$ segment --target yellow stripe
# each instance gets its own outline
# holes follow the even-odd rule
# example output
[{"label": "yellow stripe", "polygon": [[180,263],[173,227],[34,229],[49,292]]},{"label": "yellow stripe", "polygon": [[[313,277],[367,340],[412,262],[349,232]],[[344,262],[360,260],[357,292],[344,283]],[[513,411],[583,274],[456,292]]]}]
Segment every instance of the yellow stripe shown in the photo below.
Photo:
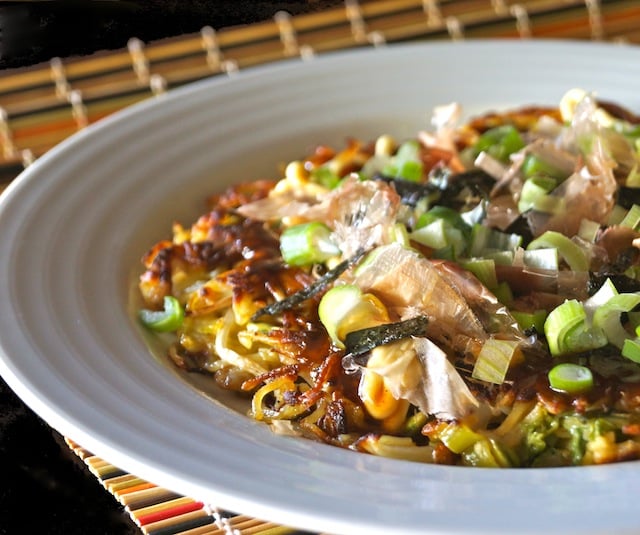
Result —
[{"label": "yellow stripe", "polygon": [[[137,504],[147,503],[151,500],[158,502],[163,501],[163,503],[167,503],[167,501],[175,499],[176,493],[173,492],[161,487],[154,487],[149,488],[127,494],[121,495],[119,501],[124,505],[127,510],[134,511],[140,515],[145,513],[138,512],[144,510],[144,508],[138,509]],[[153,507],[157,507],[163,504],[156,503]]]}]

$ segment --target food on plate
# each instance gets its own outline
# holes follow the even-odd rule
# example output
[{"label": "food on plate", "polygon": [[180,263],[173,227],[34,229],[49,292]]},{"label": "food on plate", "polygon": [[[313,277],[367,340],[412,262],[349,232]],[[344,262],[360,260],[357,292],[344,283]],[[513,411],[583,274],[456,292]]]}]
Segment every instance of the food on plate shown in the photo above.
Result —
[{"label": "food on plate", "polygon": [[212,381],[247,398],[252,418],[270,424],[275,432],[309,438],[361,452],[419,462],[482,467],[541,467],[598,464],[640,459],[640,120],[620,105],[600,100],[593,94],[576,88],[567,92],[556,106],[530,106],[507,111],[493,111],[463,122],[458,103],[436,107],[430,128],[405,141],[384,134],[374,140],[349,139],[341,149],[320,145],[307,157],[287,164],[281,179],[240,183],[208,199],[207,211],[188,227],[175,222],[171,237],[154,244],[144,256],[139,288],[143,303],[140,318],[144,325],[171,338],[168,356],[179,369],[210,375]]}]

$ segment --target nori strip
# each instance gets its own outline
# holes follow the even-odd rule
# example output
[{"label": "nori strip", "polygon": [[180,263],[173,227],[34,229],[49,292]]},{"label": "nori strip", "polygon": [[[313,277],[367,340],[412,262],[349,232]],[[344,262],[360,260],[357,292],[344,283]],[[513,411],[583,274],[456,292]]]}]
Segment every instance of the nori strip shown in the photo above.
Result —
[{"label": "nori strip", "polygon": [[372,178],[392,184],[404,204],[415,207],[420,199],[436,194],[438,198],[437,204],[449,206],[457,203],[456,198],[464,188],[469,188],[475,196],[488,197],[495,180],[483,170],[474,169],[460,173],[443,172],[430,177],[428,182],[417,182],[391,177],[381,174],[377,174]]},{"label": "nori strip", "polygon": [[413,336],[426,336],[428,321],[427,317],[422,315],[406,320],[353,331],[346,335],[345,340],[346,356],[351,357],[358,364],[365,366],[366,362],[360,362],[358,358],[368,353],[376,347],[384,345]]},{"label": "nori strip", "polygon": [[251,317],[251,321],[256,321],[263,316],[268,315],[275,315],[289,309],[293,308],[302,302],[311,298],[340,276],[344,272],[349,268],[357,263],[365,254],[365,250],[361,249],[350,258],[345,260],[332,269],[328,271],[316,281],[306,288],[286,297],[283,300],[272,303],[260,309]]}]

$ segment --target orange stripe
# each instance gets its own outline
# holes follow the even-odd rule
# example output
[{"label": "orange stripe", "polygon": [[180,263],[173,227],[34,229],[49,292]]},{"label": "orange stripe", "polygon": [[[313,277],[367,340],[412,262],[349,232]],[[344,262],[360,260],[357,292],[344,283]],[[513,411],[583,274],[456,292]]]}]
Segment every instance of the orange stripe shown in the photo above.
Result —
[{"label": "orange stripe", "polygon": [[148,482],[144,482],[128,488],[121,490],[120,490],[116,493],[119,495],[124,495],[139,491],[144,490],[155,487],[156,485]]},{"label": "orange stripe", "polygon": [[201,502],[193,502],[180,505],[145,515],[136,517],[140,526],[143,526],[163,520],[186,513],[202,509],[205,505]]},{"label": "orange stripe", "polygon": [[69,108],[68,113],[68,119],[58,120],[51,122],[38,123],[37,125],[31,126],[21,126],[12,124],[11,119],[9,123],[12,129],[12,133],[14,140],[18,140],[40,134],[44,133],[48,133],[61,130],[77,130],[77,124],[71,115],[71,111]]}]

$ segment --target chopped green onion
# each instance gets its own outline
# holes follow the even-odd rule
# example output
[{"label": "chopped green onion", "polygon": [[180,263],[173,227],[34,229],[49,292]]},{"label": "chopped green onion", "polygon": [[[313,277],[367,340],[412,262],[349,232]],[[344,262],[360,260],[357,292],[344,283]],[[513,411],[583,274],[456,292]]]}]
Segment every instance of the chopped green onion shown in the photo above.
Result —
[{"label": "chopped green onion", "polygon": [[495,265],[495,261],[491,259],[479,258],[466,261],[461,266],[471,272],[482,282],[484,286],[491,290],[497,288],[498,284]]},{"label": "chopped green onion", "polygon": [[556,187],[557,183],[555,179],[551,177],[541,176],[535,176],[526,180],[523,185],[518,203],[518,210],[522,213],[533,208],[542,211],[547,211],[539,209],[538,204],[542,205],[542,199],[548,196],[549,193]]},{"label": "chopped green onion", "polygon": [[421,162],[415,161],[405,161],[397,170],[396,175],[401,178],[408,181],[417,182],[421,179],[423,171],[423,166]]},{"label": "chopped green onion", "polygon": [[533,204],[532,208],[539,212],[542,212],[548,214],[561,214],[566,212],[566,207],[565,198],[551,194],[542,195],[536,199]]},{"label": "chopped green onion", "polygon": [[451,422],[439,433],[439,437],[445,446],[454,453],[459,454],[471,447],[477,442],[485,438],[464,424],[457,422]]},{"label": "chopped green onion", "polygon": [[557,248],[540,248],[542,249],[530,250],[524,250],[522,257],[523,264],[530,268],[533,268],[545,270],[558,271],[559,267],[559,256]]},{"label": "chopped green onion", "polygon": [[542,159],[538,155],[530,154],[525,157],[522,168],[525,178],[530,178],[539,175],[546,176],[560,180],[568,178],[565,172],[550,164]]},{"label": "chopped green onion", "polygon": [[582,219],[578,232],[578,236],[587,241],[592,243],[596,240],[598,233],[600,229],[600,224],[594,221],[586,219]]},{"label": "chopped green onion", "polygon": [[625,340],[631,337],[620,321],[621,314],[631,311],[640,304],[640,294],[630,293],[623,293],[610,298],[606,303],[596,309],[593,315],[593,325],[603,330],[609,342],[619,348],[622,348]]},{"label": "chopped green onion", "polygon": [[627,338],[624,342],[621,352],[622,356],[636,363],[640,364],[640,339],[636,338]]},{"label": "chopped green onion", "polygon": [[544,333],[544,323],[548,315],[547,311],[543,309],[540,309],[533,312],[511,311],[512,315],[522,329],[526,330],[534,328],[539,333]]},{"label": "chopped green onion", "polygon": [[619,294],[614,284],[609,277],[605,281],[596,292],[583,302],[583,306],[590,321],[592,321],[595,311],[606,304],[611,299]]},{"label": "chopped green onion", "polygon": [[439,205],[436,205],[426,212],[420,215],[416,223],[416,228],[420,228],[429,224],[437,220],[442,220],[450,226],[458,229],[463,232],[468,233],[469,231],[469,226],[462,217],[459,212],[451,208]]},{"label": "chopped green onion", "polygon": [[591,370],[587,367],[571,363],[563,363],[557,365],[550,370],[548,374],[549,383],[552,389],[561,392],[572,394],[588,391],[593,385],[594,380]]},{"label": "chopped green onion", "polygon": [[406,227],[403,223],[398,222],[394,224],[391,230],[392,236],[391,235],[392,241],[399,243],[407,248],[410,244],[409,234]]},{"label": "chopped green onion", "polygon": [[462,231],[457,228],[452,226],[444,219],[436,219],[425,226],[419,228],[408,235],[410,239],[427,246],[435,250],[444,252],[449,249],[453,259],[466,248],[466,241]]},{"label": "chopped green onion", "polygon": [[488,200],[484,198],[477,203],[475,207],[469,210],[462,212],[460,215],[465,224],[471,227],[476,224],[478,224],[485,220],[487,215]]},{"label": "chopped green onion", "polygon": [[611,211],[607,220],[607,225],[611,226],[620,224],[622,220],[623,220],[627,213],[627,209],[618,204],[616,204]]},{"label": "chopped green onion", "polygon": [[[625,181],[625,186],[632,188],[640,188],[640,174],[638,171],[638,166],[634,165],[627,177]],[[640,141],[636,138],[636,145]]]},{"label": "chopped green onion", "polygon": [[300,266],[323,262],[341,253],[340,249],[331,239],[331,230],[324,224],[320,222],[310,222],[292,226],[285,229],[280,238],[280,248],[282,256],[286,263],[293,266]]},{"label": "chopped green onion", "polygon": [[515,255],[513,251],[503,251],[486,251],[482,258],[490,259],[494,261],[495,265],[509,266],[513,265]]},{"label": "chopped green onion", "polygon": [[442,248],[434,251],[432,257],[435,259],[445,260],[453,262],[457,261],[458,255],[456,251],[456,247],[452,244],[450,244]]},{"label": "chopped green onion", "polygon": [[182,324],[184,319],[184,311],[178,299],[172,296],[165,296],[163,302],[164,310],[157,310],[141,309],[139,312],[139,317],[142,323],[151,330],[158,332],[169,332],[177,330]]},{"label": "chopped green onion", "polygon": [[507,282],[504,281],[499,283],[495,288],[491,288],[491,290],[499,302],[507,306],[511,304],[514,298],[513,292],[510,286]]},{"label": "chopped green onion", "polygon": [[519,341],[511,340],[503,340],[490,338],[484,343],[476,360],[472,374],[473,378],[479,380],[496,384],[502,384],[511,363],[519,347]]},{"label": "chopped green onion", "polygon": [[617,295],[619,295],[618,291],[611,279],[607,278],[597,291],[584,302],[585,309],[592,315],[595,310]]},{"label": "chopped green onion", "polygon": [[464,451],[461,456],[463,464],[466,466],[489,468],[508,468],[520,465],[517,455],[503,443],[493,438],[484,438],[475,443],[472,447]]},{"label": "chopped green onion", "polygon": [[626,214],[622,221],[620,223],[621,226],[627,227],[636,230],[640,227],[640,206],[636,204],[633,204]]},{"label": "chopped green onion", "polygon": [[640,336],[640,312],[634,310],[626,314],[629,322],[629,327],[635,332],[636,336]]},{"label": "chopped green onion", "polygon": [[310,178],[312,181],[325,187],[328,189],[333,189],[337,187],[342,181],[341,177],[336,174],[333,170],[326,166],[320,166],[310,171]]},{"label": "chopped green onion", "polygon": [[522,137],[516,128],[511,125],[503,125],[489,129],[480,136],[472,148],[476,156],[485,151],[494,158],[503,162],[507,162],[510,155],[524,148],[525,144]]},{"label": "chopped green onion", "polygon": [[519,234],[503,232],[480,224],[476,224],[472,226],[469,251],[470,256],[475,257],[480,257],[497,252],[506,251],[514,251],[522,244],[522,238]]},{"label": "chopped green onion", "polygon": [[382,173],[387,176],[398,178],[414,182],[418,182],[422,177],[424,167],[420,155],[420,146],[418,141],[414,140],[409,140],[401,145],[389,164],[383,168]]},{"label": "chopped green onion", "polygon": [[441,219],[436,219],[430,223],[415,230],[409,234],[410,239],[428,247],[435,249],[439,249],[448,245],[448,242],[446,232],[445,221]]},{"label": "chopped green onion", "polygon": [[551,311],[547,317],[544,326],[544,331],[551,354],[556,356],[580,352],[605,346],[608,342],[606,335],[602,330],[588,324],[586,311],[581,303],[575,299],[566,301]]},{"label": "chopped green onion", "polygon": [[542,235],[535,239],[528,245],[527,250],[533,250],[543,248],[553,247],[557,248],[559,254],[569,266],[572,271],[588,271],[589,267],[589,260],[582,248],[569,238],[560,232],[554,231],[545,231]]},{"label": "chopped green onion", "polygon": [[414,414],[407,419],[404,425],[403,434],[407,436],[411,436],[416,435],[421,432],[422,429],[427,422],[428,418],[426,414],[420,411]]}]

